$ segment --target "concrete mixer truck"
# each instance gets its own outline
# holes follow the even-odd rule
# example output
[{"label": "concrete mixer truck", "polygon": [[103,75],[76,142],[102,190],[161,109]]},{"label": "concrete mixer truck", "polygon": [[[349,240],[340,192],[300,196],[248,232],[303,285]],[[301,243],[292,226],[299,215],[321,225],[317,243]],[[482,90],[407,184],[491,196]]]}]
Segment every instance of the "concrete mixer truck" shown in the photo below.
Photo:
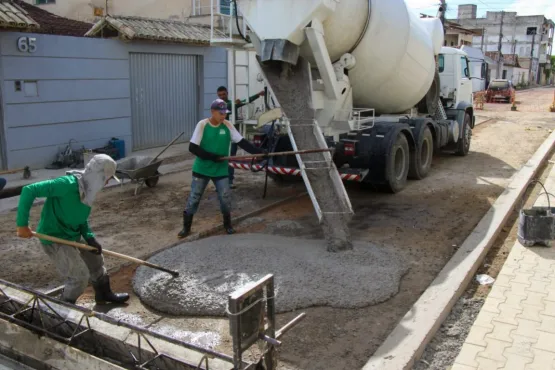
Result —
[{"label": "concrete mixer truck", "polygon": [[[341,179],[369,184],[393,192],[401,191],[407,184],[407,178],[421,179],[427,176],[431,167],[434,150],[448,150],[459,156],[466,156],[469,151],[474,123],[472,86],[467,55],[459,49],[442,47],[444,38],[443,26],[438,18],[421,18],[410,10],[402,0],[238,0],[233,2],[240,17],[247,25],[247,31],[242,33],[245,44],[255,50],[262,71],[279,108],[270,110],[259,118],[259,124],[270,124],[284,118],[308,121],[313,118],[317,124],[316,135],[323,135],[327,145],[333,149],[333,161]],[[243,162],[230,162],[231,166],[240,169],[264,169],[275,179],[290,175],[302,175],[303,167],[299,156],[273,157],[267,166]],[[303,147],[303,135],[297,135],[293,141],[291,131],[283,128],[278,135],[274,130],[255,137],[255,142],[270,144],[272,151],[287,151]],[[314,111],[314,117],[304,116],[299,112],[308,107]],[[298,65],[305,61],[310,72],[304,73]],[[269,135],[277,139],[269,141]]]}]

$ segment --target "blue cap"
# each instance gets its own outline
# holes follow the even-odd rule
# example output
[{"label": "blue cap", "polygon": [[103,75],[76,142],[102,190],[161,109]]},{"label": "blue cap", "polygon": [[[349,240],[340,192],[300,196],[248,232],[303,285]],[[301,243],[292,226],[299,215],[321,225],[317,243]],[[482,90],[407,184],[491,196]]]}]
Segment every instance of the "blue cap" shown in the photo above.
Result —
[{"label": "blue cap", "polygon": [[227,114],[231,112],[227,109],[227,104],[224,100],[220,99],[217,99],[213,101],[211,105],[211,110],[217,110],[221,112],[219,113],[222,113]]}]

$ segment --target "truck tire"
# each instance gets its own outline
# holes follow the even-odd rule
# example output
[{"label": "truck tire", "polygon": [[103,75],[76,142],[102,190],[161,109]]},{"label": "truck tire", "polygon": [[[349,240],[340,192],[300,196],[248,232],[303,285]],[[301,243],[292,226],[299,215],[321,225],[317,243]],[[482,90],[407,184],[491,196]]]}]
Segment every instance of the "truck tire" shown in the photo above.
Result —
[{"label": "truck tire", "polygon": [[428,175],[431,168],[434,150],[434,146],[433,137],[430,129],[427,125],[423,131],[419,141],[417,144],[414,154],[410,156],[410,163],[408,177],[412,179],[420,180],[425,178]]},{"label": "truck tire", "polygon": [[410,152],[407,139],[403,133],[399,132],[390,150],[386,165],[386,175],[387,183],[385,187],[385,190],[392,193],[396,193],[404,189],[407,183],[407,178],[410,165]]},{"label": "truck tire", "polygon": [[455,153],[458,156],[465,156],[469,154],[472,134],[471,123],[472,118],[471,118],[470,114],[466,113],[463,123],[462,132],[462,137],[457,143],[457,147]]}]

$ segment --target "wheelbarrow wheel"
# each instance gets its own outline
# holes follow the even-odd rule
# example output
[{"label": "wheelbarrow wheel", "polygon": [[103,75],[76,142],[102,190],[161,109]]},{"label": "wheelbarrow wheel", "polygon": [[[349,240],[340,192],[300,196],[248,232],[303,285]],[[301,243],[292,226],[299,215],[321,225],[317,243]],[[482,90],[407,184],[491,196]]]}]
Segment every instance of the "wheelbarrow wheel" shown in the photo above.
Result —
[{"label": "wheelbarrow wheel", "polygon": [[145,180],[145,183],[147,187],[152,188],[156,186],[159,180],[159,175],[161,175],[157,172],[155,177],[152,177]]}]

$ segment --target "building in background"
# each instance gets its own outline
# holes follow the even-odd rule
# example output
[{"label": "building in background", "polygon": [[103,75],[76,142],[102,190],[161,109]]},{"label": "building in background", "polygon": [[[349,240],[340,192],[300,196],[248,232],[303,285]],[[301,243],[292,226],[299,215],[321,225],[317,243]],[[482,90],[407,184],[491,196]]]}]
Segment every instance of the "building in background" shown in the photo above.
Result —
[{"label": "building in background", "polygon": [[0,15],[0,81],[2,87],[0,101],[0,169],[11,169],[25,167],[40,168],[54,162],[58,154],[69,145],[76,151],[83,148],[92,149],[103,147],[114,137],[125,141],[127,152],[165,145],[178,133],[185,131],[184,140],[188,141],[197,122],[207,115],[218,86],[226,84],[228,76],[226,49],[210,47],[210,27],[177,21],[128,17],[105,17],[94,25],[57,16],[18,0],[10,1],[3,0]]},{"label": "building in background", "polygon": [[555,27],[554,22],[543,15],[520,16],[515,12],[487,12],[485,17],[477,18],[477,5],[469,4],[467,5],[459,5],[457,19],[453,21],[466,28],[471,29],[481,34],[473,36],[472,46],[480,48],[486,52],[498,52],[501,33],[501,55],[497,54],[498,59],[504,55],[518,55],[519,69],[528,69],[531,82],[537,84],[547,84],[547,71],[551,69],[550,56],[552,52]]}]

